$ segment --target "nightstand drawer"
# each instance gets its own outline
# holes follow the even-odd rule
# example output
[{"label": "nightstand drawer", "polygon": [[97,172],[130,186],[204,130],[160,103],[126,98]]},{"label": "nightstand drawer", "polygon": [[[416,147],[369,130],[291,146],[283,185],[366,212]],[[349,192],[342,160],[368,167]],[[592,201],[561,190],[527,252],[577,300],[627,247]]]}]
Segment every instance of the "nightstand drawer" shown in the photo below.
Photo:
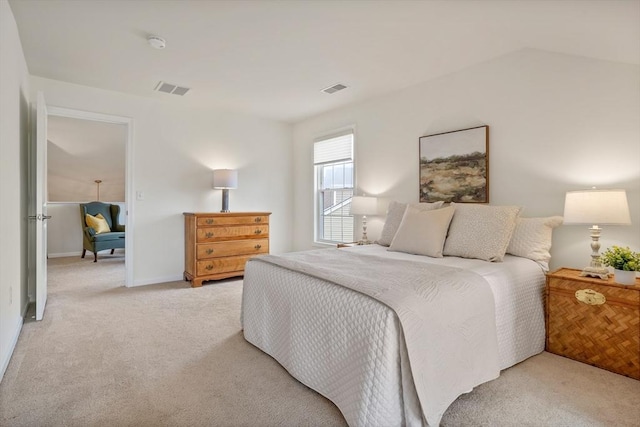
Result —
[{"label": "nightstand drawer", "polygon": [[640,380],[640,288],[636,286],[624,287],[614,284],[612,280],[606,281],[598,279],[574,277],[574,271],[563,269],[547,276],[547,351]]},{"label": "nightstand drawer", "polygon": [[596,283],[590,281],[580,282],[565,278],[553,278],[553,285],[551,289],[554,292],[568,295],[575,299],[575,293],[579,290],[592,290],[597,293],[604,295],[609,304],[626,305],[637,308],[640,304],[640,292],[631,292],[627,289],[620,287],[613,287]]}]

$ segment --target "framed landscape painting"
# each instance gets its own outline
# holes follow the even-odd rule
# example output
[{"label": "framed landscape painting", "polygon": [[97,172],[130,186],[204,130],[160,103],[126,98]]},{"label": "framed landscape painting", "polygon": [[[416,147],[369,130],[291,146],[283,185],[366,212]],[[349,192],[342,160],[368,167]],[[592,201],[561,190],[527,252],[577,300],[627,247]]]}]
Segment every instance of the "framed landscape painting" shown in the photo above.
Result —
[{"label": "framed landscape painting", "polygon": [[462,203],[489,203],[489,125],[472,128],[425,136],[419,138],[420,178],[420,202],[434,202],[438,201]]}]

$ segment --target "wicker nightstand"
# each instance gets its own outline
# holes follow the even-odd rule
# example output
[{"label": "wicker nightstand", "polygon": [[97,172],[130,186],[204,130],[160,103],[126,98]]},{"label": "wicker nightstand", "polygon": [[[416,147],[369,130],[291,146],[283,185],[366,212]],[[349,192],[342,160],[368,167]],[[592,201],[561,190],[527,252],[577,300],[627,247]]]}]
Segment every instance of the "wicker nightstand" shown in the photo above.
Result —
[{"label": "wicker nightstand", "polygon": [[636,279],[636,284],[632,286],[624,286],[615,283],[612,278],[605,280],[579,276],[580,270],[563,268],[547,275],[546,284],[546,350],[550,352],[640,380],[640,279]]}]

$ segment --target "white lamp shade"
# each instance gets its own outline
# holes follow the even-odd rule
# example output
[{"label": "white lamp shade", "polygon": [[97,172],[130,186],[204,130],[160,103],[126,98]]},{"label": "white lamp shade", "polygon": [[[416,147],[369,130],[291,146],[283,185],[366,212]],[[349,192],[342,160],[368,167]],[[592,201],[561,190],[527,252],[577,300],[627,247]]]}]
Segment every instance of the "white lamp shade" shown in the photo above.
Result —
[{"label": "white lamp shade", "polygon": [[627,225],[631,224],[630,214],[625,190],[584,190],[582,191],[571,191],[566,193],[564,212],[564,224],[570,224],[614,225]]},{"label": "white lamp shade", "polygon": [[373,197],[359,196],[353,196],[351,204],[351,213],[357,215],[373,215],[377,213],[377,198]]},{"label": "white lamp shade", "polygon": [[213,171],[213,189],[233,189],[237,188],[238,182],[238,174],[237,170],[225,169],[218,169]]}]

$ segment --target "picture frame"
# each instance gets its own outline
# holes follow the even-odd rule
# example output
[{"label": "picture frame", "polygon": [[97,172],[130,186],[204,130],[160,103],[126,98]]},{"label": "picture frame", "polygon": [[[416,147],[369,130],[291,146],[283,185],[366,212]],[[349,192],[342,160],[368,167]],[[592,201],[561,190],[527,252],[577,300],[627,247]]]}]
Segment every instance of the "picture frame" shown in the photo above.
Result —
[{"label": "picture frame", "polygon": [[435,202],[439,201],[461,203],[489,203],[489,125],[475,127],[419,137],[419,202]]}]

